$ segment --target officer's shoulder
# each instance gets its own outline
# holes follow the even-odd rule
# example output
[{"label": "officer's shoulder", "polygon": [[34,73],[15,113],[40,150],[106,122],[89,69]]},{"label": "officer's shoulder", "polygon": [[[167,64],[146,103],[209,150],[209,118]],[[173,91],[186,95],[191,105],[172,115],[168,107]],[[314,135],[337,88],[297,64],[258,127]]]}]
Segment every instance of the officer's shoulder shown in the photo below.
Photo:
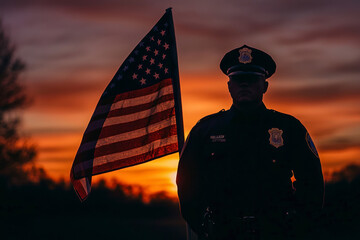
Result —
[{"label": "officer's shoulder", "polygon": [[272,118],[276,119],[280,121],[283,121],[288,123],[299,124],[300,122],[297,118],[289,114],[288,114],[271,109],[269,109],[269,112],[272,117]]},{"label": "officer's shoulder", "polygon": [[196,125],[200,125],[212,122],[213,121],[215,121],[222,118],[228,111],[228,110],[223,109],[218,112],[213,114],[208,115],[202,118],[198,121]]}]

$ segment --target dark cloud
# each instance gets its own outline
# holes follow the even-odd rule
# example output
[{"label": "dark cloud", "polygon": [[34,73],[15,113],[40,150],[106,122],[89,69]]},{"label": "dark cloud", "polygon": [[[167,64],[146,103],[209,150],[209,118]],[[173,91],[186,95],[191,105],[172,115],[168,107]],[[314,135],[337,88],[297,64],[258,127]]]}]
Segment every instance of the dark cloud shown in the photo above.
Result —
[{"label": "dark cloud", "polygon": [[[281,84],[277,83],[273,87],[270,79],[270,86],[268,91],[265,95],[268,100],[272,102],[283,104],[283,103],[300,105],[298,104],[321,104],[326,103],[330,104],[339,101],[350,101],[360,102],[360,84],[354,85],[350,83],[339,83],[319,84],[315,85],[305,84],[302,86],[288,86],[290,85],[281,86]],[[214,88],[210,88],[202,89],[198,86],[194,88],[187,88],[186,92],[182,92],[188,96],[193,96],[199,99],[210,99],[214,101],[222,101],[230,97],[226,87],[226,79],[224,82],[224,86],[221,90]],[[212,81],[204,81],[204,85],[209,85]]]},{"label": "dark cloud", "polygon": [[359,44],[360,34],[359,27],[360,29],[360,24],[356,22],[351,22],[346,24],[338,24],[330,25],[318,26],[301,31],[295,32],[290,30],[289,34],[285,34],[277,39],[277,42],[280,44],[292,45],[308,43],[314,42],[337,43],[343,44],[350,43],[358,45]]},{"label": "dark cloud", "polygon": [[319,142],[319,150],[340,150],[353,149],[355,148],[360,149],[360,138],[356,139],[350,139],[345,136],[346,137],[342,137],[331,139],[329,139],[325,142]]},{"label": "dark cloud", "polygon": [[283,102],[291,103],[291,102],[299,104],[307,103],[312,104],[326,103],[331,103],[335,101],[354,100],[360,103],[360,86],[356,85],[347,84],[339,83],[328,83],[330,84],[316,85],[314,86],[308,85],[300,87],[288,87],[270,88],[267,94],[271,101],[280,102],[285,103]]},{"label": "dark cloud", "polygon": [[[2,7],[14,10],[25,9],[41,9],[45,11],[52,10],[69,14],[78,17],[78,18],[95,19],[103,21],[105,20],[124,19],[132,19],[132,21],[146,20],[156,9],[163,9],[156,7],[159,4],[150,1],[142,0],[133,1],[129,0],[123,0],[119,1],[115,0],[105,0],[100,2],[95,0],[81,0],[77,1],[67,0],[53,0],[55,1],[37,0],[28,1],[24,0],[14,0],[10,1],[6,1],[2,3]],[[139,6],[143,6],[140,9]]]},{"label": "dark cloud", "polygon": [[106,85],[102,82],[75,81],[59,79],[58,81],[52,78],[52,81],[37,82],[28,87],[29,94],[33,101],[33,105],[32,109],[42,109],[43,111],[54,112],[64,112],[68,113],[88,110],[90,109],[94,109],[96,102],[100,96]]},{"label": "dark cloud", "polygon": [[[82,134],[85,130],[81,127],[62,127],[56,126],[54,127],[33,127],[27,128],[26,132],[24,133],[34,135],[51,134],[57,135],[60,134]],[[61,146],[57,147],[42,147],[38,148],[39,151],[44,152],[50,152],[70,150],[74,150],[73,147],[66,147]]]},{"label": "dark cloud", "polygon": [[320,141],[319,142],[319,149],[322,150],[341,150],[352,149],[356,149],[360,150],[360,130],[358,126],[353,126],[355,127],[347,128],[343,129],[327,136]]},{"label": "dark cloud", "polygon": [[360,78],[360,50],[358,58],[355,59],[351,61],[339,63],[328,66],[327,70],[332,74],[355,74],[359,76]]},{"label": "dark cloud", "polygon": [[42,82],[38,82],[28,88],[38,96],[46,96],[48,95],[54,98],[63,97],[69,95],[79,95],[86,94],[90,92],[99,92],[99,88],[105,88],[104,83],[95,82],[81,81],[61,80],[60,78],[57,82],[56,79],[52,79],[52,81]]},{"label": "dark cloud", "polygon": [[[215,0],[203,2],[185,1],[178,2],[174,1],[135,1],[127,0],[123,1],[111,0],[98,1],[94,0],[65,1],[57,0],[53,1],[39,0],[30,1],[22,0],[5,1],[3,5],[4,9],[13,7],[17,9],[37,8],[50,9],[65,13],[69,13],[75,17],[83,17],[100,21],[108,19],[123,19],[129,22],[148,21],[157,17],[156,13],[161,14],[169,5],[173,6],[178,28],[183,29],[195,34],[203,33],[218,37],[224,33],[223,38],[229,37],[231,32],[236,37],[257,34],[264,34],[274,32],[274,30],[281,32],[279,41],[289,43],[312,40],[320,38],[325,40],[350,37],[351,39],[358,38],[359,33],[358,29],[357,12],[353,10],[360,6],[360,2],[350,0],[340,1],[252,1],[248,2],[238,1],[219,1]],[[302,25],[307,27],[299,27]]]}]

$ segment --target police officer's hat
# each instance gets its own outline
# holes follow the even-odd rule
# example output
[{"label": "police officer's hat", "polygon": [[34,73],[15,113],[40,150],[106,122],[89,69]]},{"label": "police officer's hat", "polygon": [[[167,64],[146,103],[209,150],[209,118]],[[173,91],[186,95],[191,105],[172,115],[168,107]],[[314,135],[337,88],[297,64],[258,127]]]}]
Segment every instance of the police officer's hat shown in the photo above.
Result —
[{"label": "police officer's hat", "polygon": [[261,77],[268,78],[274,73],[276,69],[276,65],[274,61],[271,56],[264,52],[260,50],[245,45],[235,49],[225,54],[225,55],[221,61],[220,67],[223,72],[230,77],[236,75],[241,75],[245,74],[250,75],[256,75]]}]

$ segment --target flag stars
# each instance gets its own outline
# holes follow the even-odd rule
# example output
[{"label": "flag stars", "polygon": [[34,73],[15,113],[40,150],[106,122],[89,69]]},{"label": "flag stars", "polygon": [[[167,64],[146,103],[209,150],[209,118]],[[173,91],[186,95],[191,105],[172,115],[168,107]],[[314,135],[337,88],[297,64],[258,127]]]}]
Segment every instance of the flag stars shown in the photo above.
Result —
[{"label": "flag stars", "polygon": [[112,82],[110,85],[110,88],[114,88],[115,86],[114,82],[113,84]]},{"label": "flag stars", "polygon": [[159,33],[163,36],[164,36],[166,32],[167,31],[163,30]]},{"label": "flag stars", "polygon": [[122,80],[123,76],[122,75],[118,75],[117,78],[117,80]]},{"label": "flag stars", "polygon": [[156,48],[154,51],[154,55],[157,56],[159,52]]},{"label": "flag stars", "polygon": [[161,44],[161,40],[159,38],[157,41],[158,46],[159,45]]},{"label": "flag stars", "polygon": [[129,59],[130,64],[131,63],[135,61],[136,60],[132,57],[130,58]]},{"label": "flag stars", "polygon": [[128,66],[124,66],[123,70],[124,72],[128,70]]},{"label": "flag stars", "polygon": [[151,51],[151,50],[150,46],[147,46],[146,49],[146,51]]},{"label": "flag stars", "polygon": [[166,27],[168,27],[168,23],[167,22],[163,25]]},{"label": "flag stars", "polygon": [[150,65],[156,64],[155,63],[155,61],[152,57],[150,60]]},{"label": "flag stars", "polygon": [[162,59],[165,59],[166,57],[166,55],[164,53],[162,56]]},{"label": "flag stars", "polygon": [[151,41],[155,41],[154,36],[151,36],[150,39]]},{"label": "flag stars", "polygon": [[140,81],[141,85],[145,85],[146,83],[146,79],[142,78]]},{"label": "flag stars", "polygon": [[164,68],[164,73],[167,74],[168,72],[168,68]]},{"label": "flag stars", "polygon": [[147,55],[144,55],[142,58],[143,61],[147,60]]},{"label": "flag stars", "polygon": [[145,72],[146,72],[147,75],[149,75],[151,71],[148,67]]},{"label": "flag stars", "polygon": [[152,76],[156,79],[159,79],[159,74],[156,73]]},{"label": "flag stars", "polygon": [[158,64],[158,65],[161,70],[163,68],[163,64],[161,63]]},{"label": "flag stars", "polygon": [[166,43],[162,46],[166,49],[165,50],[169,49],[169,44]]},{"label": "flag stars", "polygon": [[137,79],[138,75],[134,73],[132,76],[132,77],[134,80]]},{"label": "flag stars", "polygon": [[140,64],[138,66],[138,70],[142,69],[142,66],[144,65]]},{"label": "flag stars", "polygon": [[144,45],[144,42],[140,42],[139,45],[141,47],[145,46]]}]

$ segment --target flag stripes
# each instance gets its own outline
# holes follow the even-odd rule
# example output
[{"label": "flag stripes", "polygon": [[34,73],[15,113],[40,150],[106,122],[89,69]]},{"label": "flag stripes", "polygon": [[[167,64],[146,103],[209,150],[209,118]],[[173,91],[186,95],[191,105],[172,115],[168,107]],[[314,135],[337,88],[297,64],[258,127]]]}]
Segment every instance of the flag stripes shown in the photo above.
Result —
[{"label": "flag stripes", "polygon": [[[167,119],[154,124],[153,124],[146,128],[142,128],[124,133],[104,138],[102,138],[97,141],[90,142],[82,144],[78,151],[78,153],[80,153],[89,150],[95,146],[100,147],[105,145],[114,143],[120,141],[124,141],[147,135],[148,133],[152,133],[169,126],[169,120]],[[174,116],[168,119],[170,119],[170,125],[172,125],[176,124],[176,119]]]},{"label": "flag stripes", "polygon": [[140,111],[141,109],[145,109],[150,108],[156,106],[156,104],[158,104],[172,100],[174,100],[174,96],[173,93],[169,93],[171,94],[164,95],[160,95],[160,97],[150,102],[135,106],[126,107],[122,108],[118,108],[110,111],[108,115],[108,118],[113,117],[129,114],[135,113]]},{"label": "flag stripes", "polygon": [[[87,197],[91,190],[91,178],[85,177],[78,179],[74,179],[74,174],[72,170],[70,173],[70,177],[74,188],[76,192],[80,199],[80,200],[84,200]],[[73,171],[73,168],[72,169]]]},{"label": "flag stripes", "polygon": [[96,140],[100,138],[104,138],[115,135],[120,134],[124,132],[124,129],[134,129],[143,128],[147,126],[149,124],[153,124],[158,122],[169,118],[173,116],[175,116],[175,112],[173,108],[171,108],[158,113],[153,114],[148,120],[148,118],[140,119],[130,122],[118,124],[111,126],[103,127],[84,135],[83,141],[84,143],[89,142]]},{"label": "flag stripes", "polygon": [[[111,170],[115,166],[119,168],[129,165],[128,164],[112,162],[125,160],[134,163],[133,158],[143,157],[142,161],[150,160],[152,155],[151,151],[160,152],[163,146],[166,151],[173,151],[177,141],[177,133],[173,91],[171,79],[165,79],[157,84],[160,90],[153,86],[117,95],[113,105],[105,107],[110,108],[108,116],[104,119],[100,119],[95,121],[91,121],[86,130],[84,136],[82,143],[75,158],[81,166],[75,165],[74,172],[78,175],[88,174],[90,170],[92,175]],[[126,115],[121,114],[124,112],[131,113]],[[106,166],[112,167],[109,170]],[[100,108],[104,107],[100,104]],[[96,116],[96,110],[94,115]]]},{"label": "flag stripes", "polygon": [[[78,177],[85,177],[89,175],[89,174],[94,175],[106,172],[113,170],[135,165],[141,163],[151,160],[160,155],[164,156],[176,152],[178,149],[177,136],[173,136],[166,139],[162,139],[154,142],[146,146],[134,149],[118,154],[109,155],[105,158],[106,157],[100,157],[96,159],[92,159],[85,162],[81,165],[77,165],[72,168]],[[159,147],[162,143],[163,146]],[[149,149],[153,149],[150,152]]]},{"label": "flag stripes", "polygon": [[163,103],[157,104],[154,107],[128,115],[124,115],[107,118],[103,124],[103,127],[111,126],[113,125],[126,123],[135,121],[139,119],[146,119],[150,116],[155,114],[163,112],[168,109],[172,109],[174,106],[174,102],[175,101],[171,100]]},{"label": "flag stripes", "polygon": [[154,106],[167,100],[174,100],[172,83],[171,79],[166,79],[156,84],[146,88],[123,93],[116,96],[113,104],[107,104],[101,105],[97,107],[89,124],[85,132],[85,134],[99,128],[103,127],[104,120],[109,118],[138,112],[142,109],[150,108],[150,106]]},{"label": "flag stripes", "polygon": [[169,136],[176,135],[176,129],[175,124],[171,126],[167,127],[140,137],[135,138],[124,141],[117,141],[114,143],[109,144],[101,146],[96,145],[95,154],[94,152],[95,157],[99,157],[114,153],[121,151],[125,151],[134,148],[139,147],[143,145],[143,143],[151,142],[164,138],[165,136]]},{"label": "flag stripes", "polygon": [[97,166],[94,166],[93,171],[96,174],[109,171],[107,170],[110,169],[117,169],[124,168],[126,167],[135,165],[149,161],[159,156],[164,156],[171,153],[178,151],[178,146],[177,139],[174,135],[171,140],[174,142],[172,143],[158,148],[154,148],[151,152],[147,152],[142,154],[122,159],[122,161],[118,161],[108,162],[105,164]]},{"label": "flag stripes", "polygon": [[[173,96],[173,90],[172,85],[171,87],[172,82],[170,78],[168,78],[159,83],[146,88],[124,93],[117,95],[115,99],[112,104],[103,104],[97,107],[94,113],[92,120],[95,120],[110,116],[114,110],[130,111],[132,110],[124,110],[133,106],[140,105],[139,103],[150,104],[157,100],[161,97],[169,96]],[[127,101],[125,105],[122,100],[132,99],[131,101]],[[159,96],[153,91],[160,89],[159,93],[158,91]],[[132,93],[131,95],[128,93]]]}]

